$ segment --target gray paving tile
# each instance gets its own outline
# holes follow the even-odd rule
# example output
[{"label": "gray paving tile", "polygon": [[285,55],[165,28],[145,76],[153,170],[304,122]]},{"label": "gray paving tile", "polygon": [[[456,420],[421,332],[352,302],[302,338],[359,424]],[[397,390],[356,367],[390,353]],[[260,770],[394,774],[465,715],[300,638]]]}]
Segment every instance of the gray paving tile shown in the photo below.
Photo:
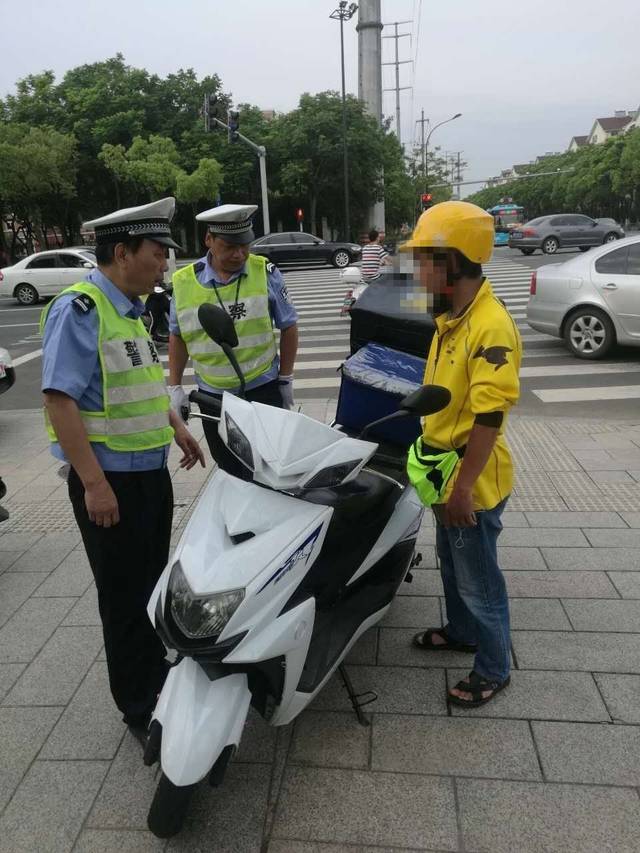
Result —
[{"label": "gray paving tile", "polygon": [[616,722],[640,724],[640,676],[598,673],[594,676],[612,718]]},{"label": "gray paving tile", "polygon": [[101,626],[101,621],[98,606],[98,601],[97,590],[94,584],[90,584],[85,593],[79,598],[74,599],[74,605],[67,615],[62,624],[65,626]]},{"label": "gray paving tile", "polygon": [[443,778],[398,774],[311,768],[286,768],[273,830],[274,836],[307,841],[366,844],[448,850],[457,850],[457,830],[452,780]]},{"label": "gray paving tile", "polygon": [[550,548],[542,547],[541,552],[550,570],[561,571],[602,571],[612,568],[619,571],[636,571],[640,569],[640,558],[635,548],[620,548],[610,549],[588,548]]},{"label": "gray paving tile", "polygon": [[93,581],[93,577],[85,553],[80,551],[74,551],[61,562],[35,594],[39,596],[51,597],[58,596],[73,596],[78,597],[82,596]]},{"label": "gray paving tile", "polygon": [[519,571],[527,570],[532,571],[546,571],[547,567],[538,548],[530,547],[508,546],[498,546],[498,562],[502,570]]},{"label": "gray paving tile", "polygon": [[344,663],[351,664],[374,664],[376,661],[378,642],[378,628],[374,627],[366,631],[357,641],[347,655]]},{"label": "gray paving tile", "polygon": [[547,670],[640,673],[640,636],[629,634],[610,634],[606,633],[513,631],[512,640],[520,669],[538,669]]},{"label": "gray paving tile", "polygon": [[[632,528],[640,528],[640,512],[624,511],[620,513],[620,514],[628,526]],[[636,472],[638,479],[640,479],[640,472]]]},{"label": "gray paving tile", "polygon": [[0,630],[0,662],[28,662],[32,660],[60,624],[75,601],[71,598],[58,598],[49,600],[30,598],[22,606],[4,625]]},{"label": "gray paving tile", "polygon": [[526,517],[532,527],[559,527],[582,528],[586,527],[595,528],[624,528],[625,524],[620,515],[614,512],[527,512]]},{"label": "gray paving tile", "polygon": [[402,596],[397,596],[392,602],[388,612],[380,624],[389,627],[408,627],[417,629],[428,626],[436,626],[441,624],[440,604],[438,597]]},{"label": "gray paving tile", "polygon": [[25,552],[19,551],[0,551],[0,573],[10,568],[18,559]]},{"label": "gray paving tile", "polygon": [[2,762],[0,762],[0,812],[5,807],[25,773],[38,753],[61,713],[62,708],[0,708],[0,742],[2,746]]},{"label": "gray paving tile", "polygon": [[630,572],[623,572],[615,570],[607,573],[614,586],[621,597],[627,599],[640,599],[640,571]]},{"label": "gray paving tile", "polygon": [[420,550],[422,546],[435,545],[436,539],[436,532],[435,527],[427,526],[420,527],[417,540],[417,549]]},{"label": "gray paving tile", "polygon": [[617,530],[585,529],[584,533],[593,547],[606,548],[616,548],[620,547],[640,549],[640,530]]},{"label": "gray paving tile", "polygon": [[502,546],[514,546],[537,547],[541,546],[572,547],[588,546],[588,542],[580,529],[564,527],[539,527],[537,528],[510,528],[502,531],[499,541]]},{"label": "gray paving tile", "polygon": [[532,727],[546,779],[553,781],[611,785],[640,785],[640,727],[627,725],[590,724],[571,722],[533,722]]},{"label": "gray paving tile", "polygon": [[92,830],[89,829],[82,831],[73,849],[73,853],[117,853],[155,853],[159,853],[165,849],[166,841],[157,838],[147,831],[107,830]]},{"label": "gray paving tile", "polygon": [[48,759],[113,759],[125,732],[120,713],[113,702],[110,691],[106,664],[96,663],[92,667],[60,718],[44,746],[40,757]]},{"label": "gray paving tile", "polygon": [[42,534],[22,533],[6,533],[0,535],[0,551],[25,551],[32,547]]},{"label": "gray paving tile", "polygon": [[87,627],[81,628],[58,628],[51,638],[34,660],[30,663],[4,700],[4,705],[50,705],[67,703],[86,674],[94,660],[102,644],[102,634],[100,629]]},{"label": "gray paving tile", "polygon": [[[591,673],[515,670],[511,671],[511,682],[508,688],[500,693],[489,703],[474,710],[450,706],[453,716],[471,718],[479,717],[578,721],[593,722],[610,722],[610,717],[595,684]],[[468,675],[468,669],[447,670],[449,688]]]},{"label": "gray paving tile", "polygon": [[58,567],[63,560],[68,556],[73,549],[73,546],[54,546],[52,545],[47,548],[41,548],[38,542],[34,547],[25,552],[11,567],[11,571],[30,572],[51,572]]},{"label": "gray paving tile", "polygon": [[528,521],[524,512],[518,511],[508,510],[502,513],[501,520],[504,527],[526,527],[530,526]]},{"label": "gray paving tile", "polygon": [[158,767],[144,767],[140,745],[127,731],[115,757],[110,765],[104,782],[86,822],[87,828],[110,829],[146,829],[148,812],[158,783]]},{"label": "gray paving tile", "polygon": [[564,597],[587,598],[617,598],[616,591],[604,571],[598,572],[579,571],[515,572],[505,571],[505,575],[509,597],[557,598]]},{"label": "gray paving tile", "polygon": [[254,709],[250,708],[246,724],[242,733],[239,749],[233,761],[243,763],[270,763],[274,760],[278,728],[269,725]]},{"label": "gray paving tile", "polygon": [[367,769],[369,761],[371,727],[361,726],[353,712],[306,711],[296,719],[288,762],[293,765],[305,765],[361,769]]},{"label": "gray paving tile", "polygon": [[49,853],[66,853],[71,849],[93,800],[107,771],[107,762],[64,762],[36,761],[31,767],[0,819],[0,852],[5,853],[33,853],[40,850]]},{"label": "gray paving tile", "polygon": [[385,847],[362,845],[329,844],[313,842],[307,842],[272,839],[266,853],[424,853],[424,849],[401,847]]},{"label": "gray paving tile", "polygon": [[413,580],[411,583],[402,582],[397,593],[400,596],[441,596],[443,592],[440,570],[418,569],[412,570]]},{"label": "gray paving tile", "polygon": [[572,627],[559,601],[555,599],[511,598],[509,602],[510,617],[512,629],[521,630],[529,629],[538,630],[571,630]]},{"label": "gray paving tile", "polygon": [[[447,706],[445,695],[445,674],[443,669],[425,669],[396,666],[392,667],[378,666],[349,666],[348,671],[356,693],[374,692],[379,697],[365,708],[365,713],[391,713],[447,715]],[[335,675],[314,700],[310,707],[313,710],[351,711],[351,704],[339,676]]]},{"label": "gray paving tile", "polygon": [[490,853],[601,853],[633,853],[637,852],[640,827],[640,812],[637,793],[631,790],[556,784],[475,780],[459,780],[457,784],[458,798],[465,849]]},{"label": "gray paving tile", "polygon": [[0,664],[0,702],[11,688],[23,671],[26,665],[22,663],[10,663],[6,664]]},{"label": "gray paving tile", "polygon": [[0,627],[4,624],[22,605],[33,593],[36,589],[47,577],[46,573],[18,573],[4,572],[0,577]]},{"label": "gray paving tile", "polygon": [[541,775],[528,722],[516,720],[463,719],[443,717],[383,715],[374,717],[372,747],[372,769],[379,771],[474,777],[540,780]]},{"label": "gray paving tile", "polygon": [[633,484],[635,481],[625,470],[595,470],[591,472],[592,479],[598,484],[608,483],[607,484],[613,483],[616,484],[620,483],[625,484]]},{"label": "gray paving tile", "polygon": [[589,600],[563,599],[564,606],[574,629],[578,631],[594,631],[640,633],[640,600]]},{"label": "gray paving tile", "polygon": [[270,768],[264,765],[247,765],[230,765],[223,784],[214,790],[204,783],[196,790],[183,831],[167,845],[167,851],[178,851],[182,853],[252,853],[261,853],[265,818],[267,810],[270,775]]},{"label": "gray paving tile", "polygon": [[412,666],[433,668],[450,667],[464,667],[473,665],[473,655],[444,651],[426,651],[413,647],[411,643],[412,634],[410,630],[393,628],[381,628],[378,655],[378,664],[392,666]]}]

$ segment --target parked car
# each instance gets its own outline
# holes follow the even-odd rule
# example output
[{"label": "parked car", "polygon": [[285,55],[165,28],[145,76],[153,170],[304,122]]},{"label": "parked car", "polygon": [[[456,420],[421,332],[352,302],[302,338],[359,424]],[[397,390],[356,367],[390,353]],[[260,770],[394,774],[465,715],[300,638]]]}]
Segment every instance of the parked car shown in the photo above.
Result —
[{"label": "parked car", "polygon": [[328,242],[304,232],[280,232],[267,235],[254,241],[251,245],[250,251],[254,254],[263,256],[278,265],[290,263],[300,263],[331,264],[335,267],[344,268],[359,258],[362,250],[360,245],[347,242]]},{"label": "parked car", "polygon": [[508,244],[510,248],[518,248],[526,255],[531,255],[539,248],[546,254],[555,254],[560,248],[571,247],[579,248],[583,252],[594,246],[611,242],[625,237],[624,229],[611,218],[594,219],[580,214],[561,214],[539,217],[510,232]]},{"label": "parked car", "polygon": [[571,352],[579,358],[596,359],[604,357],[614,344],[640,346],[640,236],[633,236],[616,243],[595,249],[587,255],[573,258],[564,263],[548,264],[533,272],[527,311],[528,324],[534,329],[563,339]]},{"label": "parked car", "polygon": [[4,348],[0,347],[0,394],[4,393],[12,387],[15,382],[15,369],[9,352]]},{"label": "parked car", "polygon": [[96,267],[96,256],[90,249],[84,248],[75,249],[65,249],[35,253],[21,260],[12,266],[0,269],[0,295],[13,297],[21,304],[27,306],[35,305],[43,297],[55,296],[65,288],[84,279],[88,271]]}]

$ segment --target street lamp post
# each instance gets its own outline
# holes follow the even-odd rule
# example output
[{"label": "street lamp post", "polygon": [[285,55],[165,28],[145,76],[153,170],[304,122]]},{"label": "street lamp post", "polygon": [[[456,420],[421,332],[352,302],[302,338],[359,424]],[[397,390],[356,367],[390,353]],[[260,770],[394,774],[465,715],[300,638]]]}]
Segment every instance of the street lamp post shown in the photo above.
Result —
[{"label": "street lamp post", "polygon": [[341,62],[342,96],[342,127],[343,141],[344,203],[345,207],[344,212],[345,239],[350,240],[350,221],[349,206],[348,169],[347,126],[345,80],[344,42],[343,29],[344,21],[349,21],[356,12],[358,7],[356,3],[347,4],[346,0],[341,0],[338,7],[330,15],[331,19],[339,20],[340,24]]},{"label": "street lamp post", "polygon": [[431,136],[435,130],[443,125],[461,117],[462,113],[458,113],[450,118],[440,122],[433,127],[429,132],[426,139],[424,153],[424,169],[425,193],[429,191],[428,184],[428,147]]}]

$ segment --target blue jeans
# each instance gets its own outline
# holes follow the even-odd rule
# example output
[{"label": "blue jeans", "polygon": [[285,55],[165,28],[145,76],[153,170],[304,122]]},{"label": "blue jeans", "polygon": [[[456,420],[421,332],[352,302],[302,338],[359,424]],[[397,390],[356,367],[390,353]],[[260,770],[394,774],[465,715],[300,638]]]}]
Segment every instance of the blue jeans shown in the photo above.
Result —
[{"label": "blue jeans", "polygon": [[502,528],[501,515],[507,503],[506,499],[492,509],[476,512],[477,526],[467,528],[446,528],[438,522],[436,541],[446,602],[447,632],[451,639],[461,643],[478,645],[473,670],[489,680],[504,681],[510,673],[510,626],[508,600],[505,581],[497,561],[497,540]]}]

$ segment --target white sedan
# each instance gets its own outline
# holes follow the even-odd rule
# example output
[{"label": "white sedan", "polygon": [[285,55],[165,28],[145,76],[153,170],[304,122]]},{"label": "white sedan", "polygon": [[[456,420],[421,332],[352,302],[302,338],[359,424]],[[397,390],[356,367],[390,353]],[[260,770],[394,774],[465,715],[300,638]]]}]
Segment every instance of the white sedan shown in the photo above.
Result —
[{"label": "white sedan", "polygon": [[65,249],[39,252],[26,257],[14,265],[0,269],[0,296],[14,297],[21,305],[34,305],[43,297],[55,296],[67,287],[85,279],[88,271],[96,267],[96,257],[90,248],[70,248]]}]

